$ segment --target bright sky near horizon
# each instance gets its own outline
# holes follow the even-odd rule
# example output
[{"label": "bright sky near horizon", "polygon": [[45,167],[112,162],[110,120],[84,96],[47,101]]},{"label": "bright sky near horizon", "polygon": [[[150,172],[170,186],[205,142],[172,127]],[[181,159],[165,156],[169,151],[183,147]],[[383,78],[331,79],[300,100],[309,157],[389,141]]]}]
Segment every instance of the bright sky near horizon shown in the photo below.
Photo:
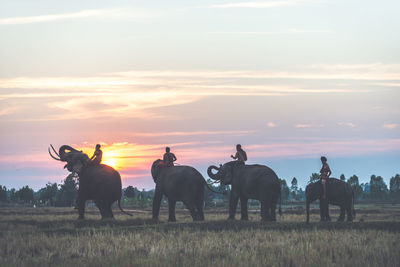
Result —
[{"label": "bright sky near horizon", "polygon": [[206,176],[206,166],[227,162],[239,142],[249,155],[249,163],[267,164],[289,183],[293,177],[297,178],[301,187],[305,186],[312,172],[319,172],[321,155],[326,155],[334,176],[357,174],[361,182],[367,182],[372,174],[381,175],[387,183],[391,177],[400,172],[400,28],[400,1],[316,0],[234,1],[230,0],[182,1],[44,1],[0,0],[0,185],[19,188],[27,184],[37,190],[49,182],[59,182],[68,175],[62,164],[51,159],[47,151],[50,142],[57,147],[68,144],[92,154],[96,143],[102,143],[105,162],[117,168],[123,179],[123,185],[149,189],[155,187],[149,171],[152,162],[163,155],[165,145],[170,146],[181,164],[194,166]]}]

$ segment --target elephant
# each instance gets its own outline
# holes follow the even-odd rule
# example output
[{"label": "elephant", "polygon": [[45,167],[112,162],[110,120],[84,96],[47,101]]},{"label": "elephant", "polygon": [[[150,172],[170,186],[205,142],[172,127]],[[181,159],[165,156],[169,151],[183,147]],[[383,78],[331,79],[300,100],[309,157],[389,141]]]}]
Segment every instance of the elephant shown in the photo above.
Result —
[{"label": "elephant", "polygon": [[[234,220],[238,201],[240,198],[241,208],[241,220],[248,220],[248,199],[255,199],[260,201],[261,205],[261,221],[276,221],[276,207],[279,198],[281,203],[281,192],[280,181],[275,172],[267,166],[261,165],[246,165],[233,161],[217,167],[213,165],[207,168],[208,175],[211,179],[219,181],[224,185],[231,184],[231,190],[229,204],[229,215],[228,220]],[[278,211],[281,215],[281,204]],[[217,170],[217,173],[213,174],[213,169]]]},{"label": "elephant", "polygon": [[345,212],[347,212],[347,220],[352,222],[355,217],[354,202],[354,193],[350,185],[345,182],[335,178],[328,178],[326,182],[326,200],[322,199],[323,194],[323,190],[321,181],[315,182],[307,185],[305,192],[306,198],[306,222],[309,223],[309,216],[310,204],[314,201],[318,199],[320,200],[320,211],[321,221],[330,221],[329,210],[329,204],[340,206],[340,215],[337,221],[344,221],[345,217]]},{"label": "elephant", "polygon": [[203,221],[204,219],[203,207],[204,203],[204,188],[205,186],[210,190],[216,193],[220,193],[214,191],[209,187],[204,178],[195,168],[188,166],[181,166],[165,167],[159,165],[163,161],[160,159],[154,161],[151,168],[151,172],[153,179],[156,184],[154,197],[153,200],[153,205],[152,216],[153,220],[158,221],[159,211],[163,194],[168,198],[169,214],[168,222],[176,222],[175,211],[175,206],[177,201],[182,201],[190,212],[193,221]]},{"label": "elephant", "polygon": [[78,174],[79,180],[79,186],[76,204],[79,216],[78,219],[83,219],[84,217],[85,204],[86,200],[93,200],[100,211],[102,219],[110,218],[114,218],[111,208],[111,205],[116,201],[118,202],[118,206],[121,211],[126,214],[132,216],[132,215],[122,209],[120,203],[122,192],[122,186],[120,174],[110,166],[102,164],[91,164],[89,158],[86,154],[67,145],[64,145],[59,148],[59,153],[50,145],[56,156],[52,155],[50,148],[48,149],[50,155],[53,159],[67,163],[64,167],[70,172]]}]

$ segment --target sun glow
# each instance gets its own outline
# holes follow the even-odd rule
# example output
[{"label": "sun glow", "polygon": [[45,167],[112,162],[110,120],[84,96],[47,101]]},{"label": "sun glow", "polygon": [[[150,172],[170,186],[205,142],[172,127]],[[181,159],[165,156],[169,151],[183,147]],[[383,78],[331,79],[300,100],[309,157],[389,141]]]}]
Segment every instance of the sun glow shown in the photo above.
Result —
[{"label": "sun glow", "polygon": [[118,162],[117,164],[117,159],[113,158],[106,158],[108,159],[104,159],[102,162],[103,164],[113,167],[115,169],[119,169]]},{"label": "sun glow", "polygon": [[[162,148],[157,146],[145,145],[132,144],[125,142],[108,144],[100,142],[103,153],[102,164],[108,165],[119,171],[129,169],[147,169],[149,164],[149,158],[153,159],[157,156],[154,155],[154,149],[158,150],[162,150]],[[90,144],[86,143],[83,147],[76,146],[77,150],[81,150],[85,153],[90,157],[93,155],[94,151],[95,144]]]}]

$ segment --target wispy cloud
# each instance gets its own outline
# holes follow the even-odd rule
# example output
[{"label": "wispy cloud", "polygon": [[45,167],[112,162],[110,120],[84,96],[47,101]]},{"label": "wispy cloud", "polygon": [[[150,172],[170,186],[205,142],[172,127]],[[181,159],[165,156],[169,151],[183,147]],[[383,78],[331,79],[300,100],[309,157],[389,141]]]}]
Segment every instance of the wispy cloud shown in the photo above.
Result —
[{"label": "wispy cloud", "polygon": [[324,126],[324,124],[305,124],[299,123],[301,124],[295,124],[294,127],[297,128],[301,129],[308,128],[323,128]]},{"label": "wispy cloud", "polygon": [[229,135],[240,136],[255,133],[255,131],[186,131],[184,132],[166,132],[146,133],[132,133],[131,135],[135,136],[150,137],[154,137],[173,136],[193,136],[202,135],[200,136],[207,135]]},{"label": "wispy cloud", "polygon": [[315,157],[319,155],[342,156],[369,155],[376,152],[382,153],[392,151],[400,151],[400,139],[384,139],[382,140],[366,139],[361,140],[331,140],[316,142],[277,143],[269,144],[253,145],[249,146],[249,150],[248,154],[252,157],[263,158],[267,157],[276,158],[304,158]]},{"label": "wispy cloud", "polygon": [[15,112],[18,110],[18,107],[5,107],[7,108],[0,109],[0,116],[2,116],[14,113]]},{"label": "wispy cloud", "polygon": [[[249,70],[227,71],[206,70],[200,71],[134,71],[110,73],[91,77],[39,77],[35,78],[23,77],[4,79],[0,79],[0,99],[14,104],[14,113],[26,111],[29,105],[21,105],[22,101],[26,103],[40,101],[45,104],[38,106],[34,113],[21,116],[20,120],[57,120],[113,117],[124,118],[162,118],[168,115],[156,110],[163,107],[182,105],[196,102],[208,97],[230,96],[234,97],[245,96],[277,96],[281,97],[303,95],[346,94],[352,93],[365,94],[375,90],[373,86],[375,81],[366,90],[364,86],[355,86],[353,81],[343,86],[343,79],[357,80],[364,85],[366,79],[376,79],[384,81],[394,79],[400,80],[400,65],[391,65],[373,64],[375,65],[340,66],[309,66],[302,69],[284,72],[274,71],[253,71]],[[323,86],[315,86],[310,80],[325,79],[334,80]],[[12,113],[4,109],[0,114],[6,117]],[[310,128],[311,126],[299,124],[296,128]],[[334,79],[340,84],[336,85]]]},{"label": "wispy cloud", "polygon": [[18,17],[0,18],[0,25],[6,25],[27,24],[47,22],[64,20],[81,19],[91,18],[112,19],[144,18],[150,17],[156,15],[156,13],[149,14],[149,11],[127,8],[116,8],[112,9],[90,9],[67,13],[52,14],[31,16]]},{"label": "wispy cloud", "polygon": [[269,128],[274,128],[278,126],[276,123],[272,122],[268,122],[267,125]]},{"label": "wispy cloud", "polygon": [[349,122],[338,122],[340,123],[336,123],[340,126],[346,126],[351,128],[355,128],[357,126],[353,123]]},{"label": "wispy cloud", "polygon": [[382,126],[383,128],[388,129],[394,129],[400,126],[400,124],[394,123],[384,123]]},{"label": "wispy cloud", "polygon": [[308,2],[312,2],[313,1],[301,0],[275,0],[271,1],[256,1],[238,2],[226,3],[222,4],[218,4],[207,6],[210,8],[270,8],[286,6],[292,6],[297,5]]},{"label": "wispy cloud", "polygon": [[288,29],[290,30],[274,31],[219,31],[207,32],[210,34],[216,34],[221,35],[219,34],[234,35],[269,35],[290,34],[296,34],[317,33],[333,33],[333,31],[332,30],[320,29]]}]

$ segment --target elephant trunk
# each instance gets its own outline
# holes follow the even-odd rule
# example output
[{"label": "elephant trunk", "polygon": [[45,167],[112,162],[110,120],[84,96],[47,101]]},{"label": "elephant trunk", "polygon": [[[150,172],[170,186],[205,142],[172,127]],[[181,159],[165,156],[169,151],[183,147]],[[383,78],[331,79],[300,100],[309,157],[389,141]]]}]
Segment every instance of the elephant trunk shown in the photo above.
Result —
[{"label": "elephant trunk", "polygon": [[[211,166],[209,166],[207,170],[207,173],[210,178],[214,180],[220,180],[219,178],[218,171],[219,173],[219,168],[213,165]],[[217,171],[217,172],[215,175],[212,171],[212,169],[218,170]]]}]

